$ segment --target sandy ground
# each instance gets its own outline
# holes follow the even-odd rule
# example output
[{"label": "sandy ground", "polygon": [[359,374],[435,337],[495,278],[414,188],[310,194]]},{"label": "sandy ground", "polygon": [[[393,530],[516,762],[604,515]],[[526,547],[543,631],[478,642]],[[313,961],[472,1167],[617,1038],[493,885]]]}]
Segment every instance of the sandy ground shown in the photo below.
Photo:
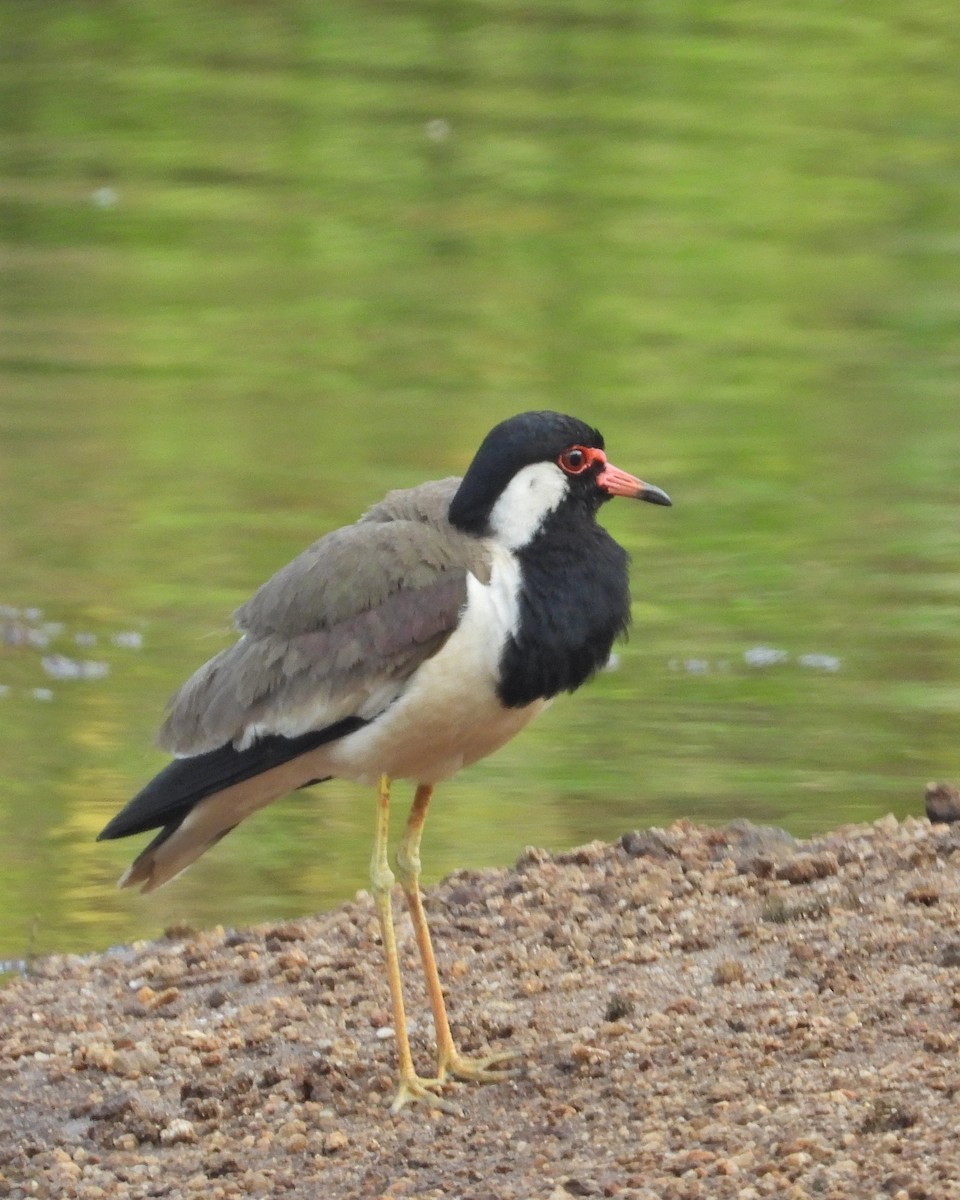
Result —
[{"label": "sandy ground", "polygon": [[[393,1044],[372,903],[365,894],[330,915],[236,932],[171,930],[163,940],[89,958],[51,957],[0,994],[0,1194],[15,1197],[455,1197],[471,1200],[586,1197],[891,1200],[960,1199],[960,934],[960,827],[890,819],[800,844],[782,832],[738,823],[721,830],[682,824],[557,856],[528,849],[512,870],[457,873],[429,892],[427,900],[454,1028],[464,1050],[521,1051],[523,1073],[505,1083],[451,1085],[445,1094],[463,1109],[460,1117],[412,1106],[392,1117]],[[429,1071],[431,1034],[409,923],[398,925],[417,1059]]]}]

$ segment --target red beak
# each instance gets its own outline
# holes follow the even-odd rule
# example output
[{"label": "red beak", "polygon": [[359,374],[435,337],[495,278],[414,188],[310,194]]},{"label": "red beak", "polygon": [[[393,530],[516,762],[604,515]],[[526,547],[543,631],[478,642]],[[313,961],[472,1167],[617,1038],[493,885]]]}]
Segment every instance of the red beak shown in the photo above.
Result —
[{"label": "red beak", "polygon": [[666,492],[655,486],[647,483],[607,462],[596,477],[597,484],[611,496],[634,498],[665,506],[671,506],[672,502]]}]

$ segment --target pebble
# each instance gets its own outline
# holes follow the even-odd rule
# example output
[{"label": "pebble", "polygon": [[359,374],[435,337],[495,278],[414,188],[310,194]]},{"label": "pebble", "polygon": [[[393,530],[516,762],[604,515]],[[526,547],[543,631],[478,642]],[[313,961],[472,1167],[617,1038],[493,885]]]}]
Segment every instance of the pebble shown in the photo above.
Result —
[{"label": "pebble", "polygon": [[197,1134],[194,1124],[188,1120],[180,1118],[172,1120],[160,1133],[160,1140],[163,1145],[173,1145],[179,1143],[188,1143],[197,1141]]},{"label": "pebble", "polygon": [[950,782],[931,782],[926,785],[924,800],[926,813],[930,821],[948,824],[960,819],[960,789]]}]

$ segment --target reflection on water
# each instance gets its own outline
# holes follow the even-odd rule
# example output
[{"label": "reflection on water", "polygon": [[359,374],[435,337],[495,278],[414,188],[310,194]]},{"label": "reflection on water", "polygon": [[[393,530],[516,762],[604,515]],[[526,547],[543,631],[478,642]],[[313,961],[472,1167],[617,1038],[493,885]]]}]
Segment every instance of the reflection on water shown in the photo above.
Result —
[{"label": "reflection on water", "polygon": [[579,696],[562,699],[520,739],[442,788],[425,835],[426,874],[511,859],[526,842],[558,847],[684,816],[783,822],[796,832],[920,809],[926,778],[960,776],[960,582],[956,151],[960,113],[951,43],[959,17],[947,6],[889,22],[871,6],[747,4],[626,10],[579,0],[522,11],[496,4],[269,6],[76,9],[13,0],[4,6],[0,305],[0,744],[0,956],[102,946],[180,921],[239,924],[330,905],[364,883],[374,805],[364,790],[337,782],[290,797],[238,830],[176,884],[150,899],[116,892],[112,882],[137,847],[93,843],[100,826],[165,761],[150,745],[166,696],[230,637],[228,614],[269,574],[323,531],[354,518],[388,489],[460,471],[490,425],[521,408],[560,407],[601,426],[615,463],[665,486],[676,504],[667,514],[611,504],[603,519],[632,553],[635,631],[611,668]]}]

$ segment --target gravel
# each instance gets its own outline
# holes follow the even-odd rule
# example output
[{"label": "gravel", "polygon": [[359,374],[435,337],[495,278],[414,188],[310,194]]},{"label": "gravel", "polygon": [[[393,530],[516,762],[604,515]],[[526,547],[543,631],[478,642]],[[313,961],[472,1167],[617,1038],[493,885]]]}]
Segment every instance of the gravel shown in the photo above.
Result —
[{"label": "gravel", "polygon": [[[92,957],[52,956],[0,993],[0,1196],[92,1200],[134,1197],[455,1198],[474,1200],[586,1197],[879,1200],[960,1200],[958,1119],[960,1008],[960,828],[888,817],[870,826],[846,827],[810,843],[743,822],[719,830],[682,823],[557,855],[528,848],[513,869],[456,872],[426,896],[454,1029],[464,1052],[521,1051],[524,1071],[506,1083],[451,1085],[446,1094],[464,1110],[460,1118],[415,1105],[389,1116],[394,1070],[390,1017],[372,901],[365,893],[328,915],[240,931],[171,929],[164,938]],[[397,923],[416,1058],[429,1071],[432,1033],[409,922]]]}]

